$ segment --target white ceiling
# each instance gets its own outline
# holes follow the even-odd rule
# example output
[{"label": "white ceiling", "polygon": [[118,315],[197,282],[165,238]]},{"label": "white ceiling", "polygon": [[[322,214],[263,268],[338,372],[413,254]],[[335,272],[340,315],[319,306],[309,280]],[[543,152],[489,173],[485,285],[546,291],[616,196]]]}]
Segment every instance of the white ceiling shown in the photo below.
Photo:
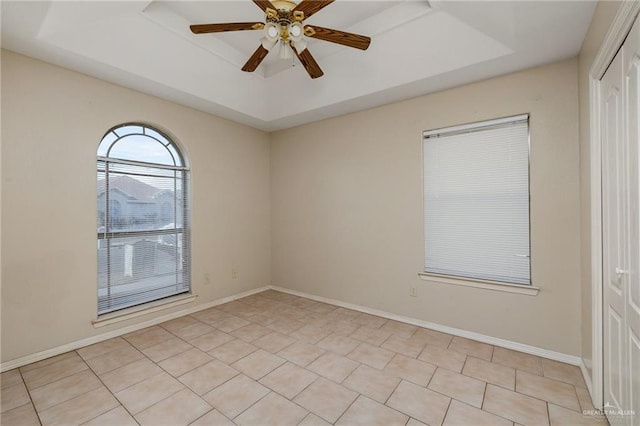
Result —
[{"label": "white ceiling", "polygon": [[301,65],[291,60],[280,60],[273,51],[253,74],[239,70],[259,44],[260,31],[193,35],[188,25],[199,23],[263,21],[263,13],[251,0],[167,1],[3,1],[1,5],[2,47],[14,51],[268,131],[285,128],[412,97],[571,57],[578,54],[596,4],[592,1],[511,1],[337,0],[305,22],[372,36],[370,49],[363,51],[317,40],[309,39],[309,48],[326,75],[313,81]]}]

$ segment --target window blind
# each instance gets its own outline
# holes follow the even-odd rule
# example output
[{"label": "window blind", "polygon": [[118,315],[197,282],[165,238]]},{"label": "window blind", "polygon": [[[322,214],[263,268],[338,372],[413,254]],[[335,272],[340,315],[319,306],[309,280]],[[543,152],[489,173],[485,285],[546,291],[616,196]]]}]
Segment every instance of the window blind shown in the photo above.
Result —
[{"label": "window blind", "polygon": [[530,284],[529,195],[529,140],[528,115],[512,117],[424,132],[424,201],[425,273],[518,284]]},{"label": "window blind", "polygon": [[[99,156],[97,164],[98,258],[98,314],[103,314],[190,291],[190,263],[188,185],[188,168],[181,166],[181,158],[172,146],[172,155],[167,153],[162,164],[134,160],[162,159],[159,155],[149,156],[148,144],[157,140],[137,135],[120,146],[120,151],[127,154],[126,159]],[[109,154],[116,156],[119,151],[114,148]],[[116,130],[125,134],[127,128]]]}]

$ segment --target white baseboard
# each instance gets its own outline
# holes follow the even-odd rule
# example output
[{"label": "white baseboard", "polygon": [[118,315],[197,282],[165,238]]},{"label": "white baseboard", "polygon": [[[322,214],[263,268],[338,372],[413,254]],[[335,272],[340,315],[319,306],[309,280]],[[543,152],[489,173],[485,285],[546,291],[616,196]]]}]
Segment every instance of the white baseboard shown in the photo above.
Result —
[{"label": "white baseboard", "polygon": [[497,346],[545,358],[558,361],[577,366],[581,366],[582,361],[581,357],[566,354],[525,344],[498,338],[478,333],[446,326],[413,318],[403,316],[383,311],[320,296],[310,294],[277,286],[271,285],[271,289],[321,302],[327,303],[354,310],[426,328],[457,336],[462,337]]},{"label": "white baseboard", "polygon": [[582,357],[581,357],[579,366],[584,380],[586,384],[590,397],[593,399],[592,386],[592,379],[590,375],[589,376],[589,371],[585,361]]},{"label": "white baseboard", "polygon": [[4,372],[19,367],[51,357],[55,356],[93,344],[129,333],[186,315],[190,314],[245,297],[270,289],[271,285],[250,290],[200,305],[177,311],[136,324],[96,335],[39,352],[4,362],[0,364],[0,372]]}]

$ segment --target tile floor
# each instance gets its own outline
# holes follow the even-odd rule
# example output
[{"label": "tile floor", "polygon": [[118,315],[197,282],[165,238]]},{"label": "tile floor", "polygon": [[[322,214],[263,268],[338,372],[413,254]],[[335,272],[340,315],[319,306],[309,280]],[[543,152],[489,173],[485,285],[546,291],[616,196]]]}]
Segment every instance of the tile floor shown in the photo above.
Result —
[{"label": "tile floor", "polygon": [[6,372],[1,375],[1,425],[7,425],[175,425],[410,425],[574,425],[607,424],[603,418],[582,415],[583,410],[594,410],[580,372],[577,367],[275,291],[268,291]]}]

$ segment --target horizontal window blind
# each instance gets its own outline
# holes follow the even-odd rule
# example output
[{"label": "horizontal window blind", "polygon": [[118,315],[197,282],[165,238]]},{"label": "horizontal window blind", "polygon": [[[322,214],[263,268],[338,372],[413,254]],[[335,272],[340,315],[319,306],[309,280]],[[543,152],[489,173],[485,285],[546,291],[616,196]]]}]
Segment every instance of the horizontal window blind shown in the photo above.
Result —
[{"label": "horizontal window blind", "polygon": [[528,115],[514,117],[424,132],[424,195],[425,273],[519,284],[530,284],[529,199],[529,142]]},{"label": "horizontal window blind", "polygon": [[[147,156],[149,143],[156,140],[138,135],[117,148],[128,154],[126,159],[99,156],[97,164],[97,196],[98,294],[98,314],[103,314],[190,291],[190,267],[188,173],[174,147],[171,155],[167,154],[165,160],[158,164],[148,162],[154,159]],[[108,143],[116,143],[121,139],[115,138]],[[120,137],[126,129],[119,129]]]}]

